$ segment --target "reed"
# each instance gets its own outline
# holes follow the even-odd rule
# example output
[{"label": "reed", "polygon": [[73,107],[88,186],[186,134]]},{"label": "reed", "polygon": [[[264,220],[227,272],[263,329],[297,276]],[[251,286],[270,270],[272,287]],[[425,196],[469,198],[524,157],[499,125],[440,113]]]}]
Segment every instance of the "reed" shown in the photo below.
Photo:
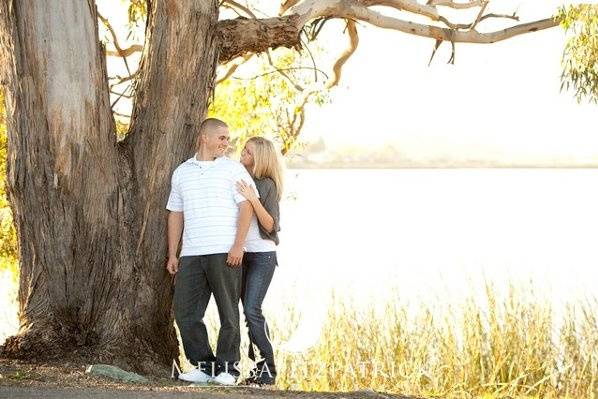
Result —
[{"label": "reed", "polygon": [[[511,284],[503,295],[490,283],[484,283],[483,297],[471,295],[459,303],[420,304],[414,307],[394,291],[385,302],[366,306],[355,298],[349,299],[333,295],[318,343],[302,353],[286,352],[284,344],[296,330],[301,316],[292,298],[287,298],[281,308],[287,310],[266,313],[276,354],[278,373],[277,388],[310,391],[352,391],[369,389],[422,397],[461,398],[598,398],[598,301],[593,298],[565,305],[564,312],[557,312],[552,303],[531,286]],[[17,329],[16,266],[5,261],[0,269],[1,296],[0,301],[0,341]],[[215,306],[211,303],[206,318],[214,348],[219,324]],[[246,329],[242,325],[242,370],[248,370]]]}]

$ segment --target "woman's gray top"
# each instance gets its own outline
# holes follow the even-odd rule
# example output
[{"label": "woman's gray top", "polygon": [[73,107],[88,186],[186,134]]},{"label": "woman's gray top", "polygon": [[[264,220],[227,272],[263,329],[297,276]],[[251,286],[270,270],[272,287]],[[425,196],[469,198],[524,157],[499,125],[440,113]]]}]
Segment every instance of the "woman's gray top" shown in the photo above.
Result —
[{"label": "woman's gray top", "polygon": [[266,177],[261,179],[254,179],[260,198],[259,197],[261,203],[274,220],[273,231],[268,233],[258,221],[258,225],[261,238],[272,240],[277,245],[279,244],[279,240],[277,232],[280,231],[279,222],[280,219],[279,202],[277,198],[277,190],[274,181],[270,178]]}]

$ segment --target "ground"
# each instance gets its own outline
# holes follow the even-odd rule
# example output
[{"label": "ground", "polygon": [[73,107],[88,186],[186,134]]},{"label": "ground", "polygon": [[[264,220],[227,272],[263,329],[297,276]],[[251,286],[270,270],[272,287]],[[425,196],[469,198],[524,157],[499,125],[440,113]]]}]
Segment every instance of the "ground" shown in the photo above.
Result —
[{"label": "ground", "polygon": [[237,399],[317,398],[344,399],[370,398],[417,399],[398,395],[385,394],[369,390],[368,391],[324,393],[289,391],[243,387],[193,387],[186,383],[166,378],[152,378],[148,384],[121,383],[85,374],[86,364],[56,361],[40,363],[36,363],[0,358],[0,398],[22,399],[27,398],[61,399],[66,398],[81,399],[85,398],[104,399],[162,398],[167,399],[181,398],[210,399],[226,398]]}]

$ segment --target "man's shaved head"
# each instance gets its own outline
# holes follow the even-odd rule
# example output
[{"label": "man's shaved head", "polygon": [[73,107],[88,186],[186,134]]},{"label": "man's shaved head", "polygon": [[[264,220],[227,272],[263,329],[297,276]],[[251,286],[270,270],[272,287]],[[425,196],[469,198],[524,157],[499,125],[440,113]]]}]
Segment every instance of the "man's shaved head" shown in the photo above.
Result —
[{"label": "man's shaved head", "polygon": [[206,118],[201,124],[199,130],[199,134],[211,133],[216,131],[221,128],[228,128],[227,124],[221,120],[220,119],[212,118]]},{"label": "man's shaved head", "polygon": [[226,123],[219,119],[213,118],[206,118],[200,125],[196,143],[196,150],[200,151],[199,150],[203,142],[205,142],[207,138],[206,136],[210,136],[217,133],[223,129],[229,129]]},{"label": "man's shaved head", "polygon": [[203,121],[200,126],[196,144],[196,151],[199,152],[202,157],[212,159],[224,155],[228,149],[229,133],[227,124],[221,120],[214,118],[208,118]]}]

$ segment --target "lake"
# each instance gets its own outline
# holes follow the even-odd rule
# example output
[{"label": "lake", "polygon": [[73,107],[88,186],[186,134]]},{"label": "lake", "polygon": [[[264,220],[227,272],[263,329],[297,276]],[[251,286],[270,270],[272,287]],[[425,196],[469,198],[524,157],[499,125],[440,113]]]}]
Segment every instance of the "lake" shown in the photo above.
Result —
[{"label": "lake", "polygon": [[380,304],[395,295],[404,303],[424,303],[436,308],[442,304],[457,304],[467,296],[483,297],[486,280],[499,292],[506,292],[510,284],[518,284],[552,303],[558,315],[566,303],[589,297],[598,297],[598,169],[452,169],[328,170],[288,170],[286,195],[281,205],[281,225],[278,268],[264,307],[274,313],[282,302],[292,302],[302,314],[300,347],[317,339],[318,327],[323,321],[332,289],[339,298],[351,298],[359,305]]}]

